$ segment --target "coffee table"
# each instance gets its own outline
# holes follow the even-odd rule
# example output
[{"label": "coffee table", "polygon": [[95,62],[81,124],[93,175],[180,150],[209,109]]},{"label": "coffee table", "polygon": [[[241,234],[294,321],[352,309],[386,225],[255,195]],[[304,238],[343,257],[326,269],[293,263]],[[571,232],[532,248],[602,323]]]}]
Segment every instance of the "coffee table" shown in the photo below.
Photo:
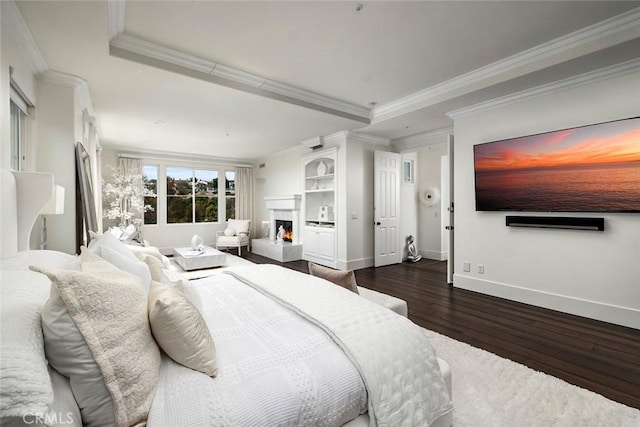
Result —
[{"label": "coffee table", "polygon": [[217,250],[217,249],[208,246],[204,246],[203,251],[194,251],[191,247],[179,248],[173,248],[175,262],[186,271],[201,269],[204,269],[223,266],[226,262],[226,253]]}]

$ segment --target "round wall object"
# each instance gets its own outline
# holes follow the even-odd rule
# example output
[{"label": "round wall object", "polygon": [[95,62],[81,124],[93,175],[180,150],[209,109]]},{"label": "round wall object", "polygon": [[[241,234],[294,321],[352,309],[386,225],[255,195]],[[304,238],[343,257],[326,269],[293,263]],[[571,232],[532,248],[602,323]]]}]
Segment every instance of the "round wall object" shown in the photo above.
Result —
[{"label": "round wall object", "polygon": [[431,207],[435,206],[440,199],[440,190],[435,187],[426,187],[423,191],[419,193],[419,200],[422,205],[427,207]]}]

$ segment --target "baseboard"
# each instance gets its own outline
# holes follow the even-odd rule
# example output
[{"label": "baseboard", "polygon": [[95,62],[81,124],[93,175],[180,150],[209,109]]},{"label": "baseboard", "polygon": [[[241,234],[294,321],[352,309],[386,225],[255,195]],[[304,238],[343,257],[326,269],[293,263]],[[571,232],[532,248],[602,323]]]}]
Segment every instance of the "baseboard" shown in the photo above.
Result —
[{"label": "baseboard", "polygon": [[438,251],[422,250],[418,250],[419,254],[428,259],[442,261],[448,259],[448,251]]},{"label": "baseboard", "polygon": [[460,288],[541,307],[575,315],[633,328],[640,329],[640,310],[623,307],[562,295],[524,288],[513,285],[486,280],[454,273],[454,287]]},{"label": "baseboard", "polygon": [[374,265],[374,260],[372,257],[358,259],[345,261],[346,260],[337,260],[337,268],[341,270],[356,270],[371,267]]}]

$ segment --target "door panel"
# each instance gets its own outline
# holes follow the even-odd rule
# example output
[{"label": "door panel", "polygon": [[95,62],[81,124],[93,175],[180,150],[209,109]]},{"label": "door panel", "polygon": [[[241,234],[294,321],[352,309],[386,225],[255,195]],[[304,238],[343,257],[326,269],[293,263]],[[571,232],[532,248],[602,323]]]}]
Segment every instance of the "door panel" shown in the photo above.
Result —
[{"label": "door panel", "polygon": [[400,243],[399,227],[400,223],[399,217],[400,207],[400,177],[401,159],[400,154],[380,151],[375,151],[374,156],[374,172],[375,176],[374,195],[375,247],[374,266],[380,266],[398,263],[402,262],[402,254],[399,249]]}]

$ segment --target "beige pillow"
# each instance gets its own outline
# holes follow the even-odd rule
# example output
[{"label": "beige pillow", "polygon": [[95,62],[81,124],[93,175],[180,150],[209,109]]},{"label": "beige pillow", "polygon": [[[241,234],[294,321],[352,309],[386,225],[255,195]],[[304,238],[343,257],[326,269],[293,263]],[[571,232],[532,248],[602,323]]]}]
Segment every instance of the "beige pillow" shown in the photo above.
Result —
[{"label": "beige pillow", "polygon": [[308,266],[310,275],[322,278],[340,286],[341,286],[358,294],[358,290],[354,272],[352,270],[344,271],[336,270],[313,263],[309,261]]},{"label": "beige pillow", "polygon": [[42,318],[46,355],[51,366],[70,379],[72,390],[81,412],[84,425],[135,425],[145,422],[152,403],[159,378],[160,353],[149,328],[146,294],[135,277],[119,269],[92,253],[83,250],[81,257],[81,271],[55,269],[47,270],[30,267],[48,276],[52,280],[51,296],[42,310]]},{"label": "beige pillow", "polygon": [[152,281],[148,304],[150,326],[156,341],[166,354],[179,364],[204,373],[214,377],[217,373],[217,364],[215,346],[206,323],[197,309],[182,293],[170,286],[156,281]]}]

